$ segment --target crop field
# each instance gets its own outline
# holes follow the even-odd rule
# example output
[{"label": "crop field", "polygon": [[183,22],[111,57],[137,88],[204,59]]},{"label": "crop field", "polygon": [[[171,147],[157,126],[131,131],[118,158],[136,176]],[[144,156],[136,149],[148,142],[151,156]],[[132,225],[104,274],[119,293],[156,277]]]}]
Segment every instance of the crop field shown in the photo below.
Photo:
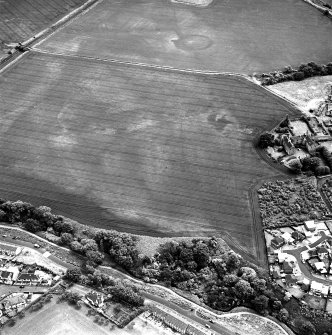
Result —
[{"label": "crop field", "polygon": [[15,42],[22,42],[45,28],[67,14],[73,9],[85,3],[88,0],[2,0],[0,3],[0,42],[4,42],[8,43]]},{"label": "crop field", "polygon": [[314,61],[320,63],[327,63],[331,61],[332,47],[331,31],[332,21],[313,7],[301,0],[225,0],[215,1],[207,8],[200,8],[173,3],[169,0],[103,0],[86,14],[75,19],[63,29],[38,46],[48,51],[83,55],[93,57],[139,62],[180,68],[219,71],[229,71],[239,73],[247,73],[271,71],[288,65],[297,66],[304,62]]},{"label": "crop field", "polygon": [[141,234],[164,236],[225,236],[252,255],[256,253],[248,191],[256,179],[271,176],[277,173],[259,158],[251,142],[261,130],[269,127],[283,116],[292,112],[282,101],[244,79],[233,77],[192,75],[160,71],[90,60],[36,53],[30,53],[2,74],[0,82],[2,112],[0,122],[0,196],[12,200],[20,199],[39,205],[49,205],[57,212],[89,225]]}]

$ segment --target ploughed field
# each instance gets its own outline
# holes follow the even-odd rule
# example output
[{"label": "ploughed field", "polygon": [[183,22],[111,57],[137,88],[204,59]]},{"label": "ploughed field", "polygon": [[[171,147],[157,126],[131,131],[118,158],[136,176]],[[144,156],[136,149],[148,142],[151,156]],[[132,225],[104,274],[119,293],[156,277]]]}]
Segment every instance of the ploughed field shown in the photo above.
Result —
[{"label": "ploughed field", "polygon": [[0,42],[4,42],[8,43],[15,42],[22,42],[26,40],[67,14],[72,10],[86,2],[88,0],[0,0]]},{"label": "ploughed field", "polygon": [[22,199],[38,205],[49,205],[57,212],[90,225],[141,234],[164,236],[226,236],[228,241],[252,254],[256,254],[248,190],[256,179],[270,176],[277,173],[258,157],[251,140],[263,129],[267,129],[284,115],[292,112],[282,101],[255,85],[241,78],[222,76],[206,76],[163,71],[72,57],[67,57],[31,52],[5,71],[0,78],[1,103],[2,109],[0,123],[0,196],[13,200]]},{"label": "ploughed field", "polygon": [[38,47],[52,52],[76,54],[107,59],[138,62],[179,68],[242,73],[264,72],[282,68],[287,65],[297,66],[302,63],[312,61],[319,63],[327,63],[331,61],[332,47],[332,21],[313,7],[301,0],[215,0],[207,9],[173,3],[169,0],[103,0],[84,15],[79,17]]}]

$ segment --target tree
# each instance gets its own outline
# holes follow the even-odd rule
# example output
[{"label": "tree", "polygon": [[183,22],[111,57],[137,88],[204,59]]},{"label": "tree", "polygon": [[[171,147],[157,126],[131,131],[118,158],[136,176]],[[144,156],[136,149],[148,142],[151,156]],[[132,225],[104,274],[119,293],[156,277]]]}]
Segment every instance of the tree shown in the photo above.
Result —
[{"label": "tree", "polygon": [[305,75],[304,72],[300,71],[297,72],[296,71],[293,75],[294,80],[296,81],[300,81],[305,79]]},{"label": "tree", "polygon": [[76,252],[81,253],[82,253],[83,249],[83,248],[82,244],[77,241],[74,241],[70,243],[70,249]]},{"label": "tree", "polygon": [[85,254],[89,261],[93,263],[98,265],[102,264],[104,257],[104,255],[98,251],[93,250],[89,250],[85,252],[87,253]]},{"label": "tree", "polygon": [[241,256],[233,252],[228,256],[228,258],[226,262],[226,266],[228,270],[229,271],[231,272],[237,269],[240,265]]},{"label": "tree", "polygon": [[74,238],[72,234],[68,233],[62,233],[61,236],[60,243],[64,245],[71,245],[69,244],[73,241],[73,237]]},{"label": "tree", "polygon": [[258,146],[263,149],[269,147],[269,146],[273,146],[275,141],[274,135],[267,132],[264,132],[260,137]]},{"label": "tree", "polygon": [[301,162],[298,160],[294,160],[289,164],[289,168],[295,173],[299,174],[301,172],[302,166]]},{"label": "tree", "polygon": [[288,321],[289,317],[289,313],[285,308],[281,308],[277,315],[277,317],[280,321],[284,322],[284,323]]},{"label": "tree", "polygon": [[256,297],[255,297],[253,301],[252,300],[252,304],[255,310],[262,314],[266,314],[268,311],[268,307],[269,299],[264,295],[260,295]]},{"label": "tree", "polygon": [[76,268],[71,269],[67,270],[66,277],[65,275],[66,279],[67,279],[73,282],[79,282],[80,278],[80,277],[82,274],[80,270]]},{"label": "tree", "polygon": [[251,287],[249,282],[245,281],[247,280],[240,279],[235,285],[234,287],[235,289],[235,293],[238,298],[242,300],[246,300],[247,299],[251,296],[253,295],[254,291]]}]

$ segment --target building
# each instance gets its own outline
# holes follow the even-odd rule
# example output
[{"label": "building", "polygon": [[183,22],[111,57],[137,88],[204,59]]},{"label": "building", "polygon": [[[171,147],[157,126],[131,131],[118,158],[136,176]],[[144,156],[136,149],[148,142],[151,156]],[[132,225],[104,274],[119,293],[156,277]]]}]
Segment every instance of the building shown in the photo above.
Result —
[{"label": "building", "polygon": [[322,246],[317,248],[317,253],[318,257],[320,260],[324,260],[324,259],[328,258],[328,249],[325,247]]},{"label": "building", "polygon": [[316,270],[322,274],[326,274],[327,272],[327,270],[324,262],[316,262],[314,265]]},{"label": "building", "polygon": [[16,279],[16,284],[21,285],[36,285],[41,282],[41,280],[38,276],[33,273],[20,273],[18,276],[17,281]]},{"label": "building", "polygon": [[315,295],[321,295],[322,293],[323,287],[322,289],[323,284],[320,283],[315,281],[312,281],[311,286],[310,292]]},{"label": "building", "polygon": [[289,232],[284,232],[286,233],[283,233],[281,237],[283,238],[286,243],[291,244],[295,241],[294,240]]},{"label": "building", "polygon": [[291,139],[288,135],[283,135],[281,139],[281,142],[284,149],[288,156],[289,155],[294,155],[296,153],[296,149]]},{"label": "building", "polygon": [[304,234],[298,231],[293,231],[291,235],[293,239],[297,242],[301,242],[306,238]]},{"label": "building", "polygon": [[271,240],[271,245],[274,249],[278,249],[282,247],[285,243],[285,240],[281,237],[277,237],[279,236],[275,237]]},{"label": "building", "polygon": [[1,271],[0,274],[0,281],[5,284],[12,284],[13,273],[12,273],[8,271]]},{"label": "building", "polygon": [[301,285],[301,289],[305,292],[309,292],[310,288],[310,280],[309,280],[306,278],[304,278]]},{"label": "building", "polygon": [[312,232],[314,232],[316,228],[316,226],[314,220],[310,220],[312,221],[306,221],[305,220],[304,225],[307,231]]},{"label": "building", "polygon": [[282,265],[282,269],[285,274],[293,274],[294,269],[293,267],[288,261],[284,261]]},{"label": "building", "polygon": [[307,250],[303,250],[305,251],[302,251],[300,255],[301,257],[302,262],[304,263],[311,258],[310,252]]},{"label": "building", "polygon": [[90,291],[86,296],[86,298],[93,306],[98,307],[98,308],[103,306],[104,304],[104,299],[103,294],[94,291]]}]

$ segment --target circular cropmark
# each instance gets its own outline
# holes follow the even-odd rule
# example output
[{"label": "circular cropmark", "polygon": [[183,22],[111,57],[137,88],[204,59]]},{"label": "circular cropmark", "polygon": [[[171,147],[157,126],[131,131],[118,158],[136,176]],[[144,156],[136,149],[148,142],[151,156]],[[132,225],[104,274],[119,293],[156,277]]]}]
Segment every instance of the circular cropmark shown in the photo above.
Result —
[{"label": "circular cropmark", "polygon": [[172,41],[176,47],[185,50],[203,50],[208,48],[213,44],[212,40],[208,37],[203,35],[184,35],[184,36],[176,40],[172,40]]}]

